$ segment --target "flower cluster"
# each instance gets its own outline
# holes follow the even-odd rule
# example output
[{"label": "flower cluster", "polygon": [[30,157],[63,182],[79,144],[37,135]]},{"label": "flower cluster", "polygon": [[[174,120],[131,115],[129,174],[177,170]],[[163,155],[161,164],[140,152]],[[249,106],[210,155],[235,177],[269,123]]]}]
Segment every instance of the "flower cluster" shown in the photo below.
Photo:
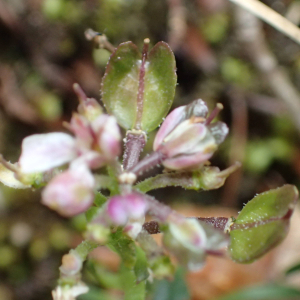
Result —
[{"label": "flower cluster", "polygon": [[102,113],[102,109],[95,99],[85,97],[79,86],[75,85],[75,91],[82,92],[79,95],[80,104],[78,110],[79,113],[74,113],[69,124],[65,125],[74,135],[74,137],[66,133],[56,133],[38,134],[30,136],[24,139],[22,145],[22,152],[18,164],[18,176],[22,179],[28,174],[47,172],[52,169],[69,163],[69,168],[55,176],[47,185],[42,194],[42,203],[64,216],[72,216],[85,211],[92,205],[94,197],[95,187],[95,179],[91,171],[99,168],[115,160],[120,155],[121,149],[120,141],[121,137],[120,130],[114,117]]}]

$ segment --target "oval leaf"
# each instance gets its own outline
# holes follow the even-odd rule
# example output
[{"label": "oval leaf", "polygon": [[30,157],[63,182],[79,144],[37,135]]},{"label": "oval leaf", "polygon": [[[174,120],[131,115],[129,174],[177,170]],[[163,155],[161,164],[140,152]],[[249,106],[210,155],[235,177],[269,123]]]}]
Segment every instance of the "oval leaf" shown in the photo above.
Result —
[{"label": "oval leaf", "polygon": [[284,239],[288,230],[290,218],[298,198],[298,191],[293,185],[286,185],[282,187],[260,194],[250,201],[246,205],[241,212],[235,222],[230,233],[231,241],[229,251],[231,258],[235,261],[241,263],[251,263],[256,259],[263,255],[274,247]]},{"label": "oval leaf", "polygon": [[[165,42],[160,42],[156,44],[147,56],[146,61],[142,62],[142,56],[135,45],[131,42],[127,42],[119,45],[111,56],[106,69],[102,84],[102,99],[108,112],[116,117],[119,124],[126,129],[140,129],[146,132],[152,131],[160,124],[170,108],[174,97],[177,77],[175,70],[175,57],[169,46]],[[140,100],[138,105],[138,95]]]},{"label": "oval leaf", "polygon": [[163,42],[159,42],[151,50],[148,57],[146,67],[144,88],[144,99],[142,121],[141,127],[143,131],[149,132],[155,129],[162,121],[171,107],[175,93],[175,89],[177,80],[175,58],[171,49],[167,43]]},{"label": "oval leaf", "polygon": [[136,45],[131,42],[126,42],[119,45],[110,57],[102,83],[102,99],[109,114],[111,114],[115,116],[120,126],[126,129],[130,129],[133,128],[136,120],[137,112],[137,97],[139,82],[139,71],[141,63],[141,55]]}]

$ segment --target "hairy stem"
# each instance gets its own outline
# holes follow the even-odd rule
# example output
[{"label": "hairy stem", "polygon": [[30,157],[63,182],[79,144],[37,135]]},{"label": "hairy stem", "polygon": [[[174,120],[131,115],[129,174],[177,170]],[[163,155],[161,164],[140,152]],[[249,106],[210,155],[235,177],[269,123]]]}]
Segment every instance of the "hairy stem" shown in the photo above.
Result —
[{"label": "hairy stem", "polygon": [[123,169],[126,170],[132,168],[136,166],[139,160],[140,153],[141,153],[146,143],[146,136],[145,132],[141,131],[127,131],[126,136],[125,149],[123,159]]},{"label": "hairy stem", "polygon": [[[197,219],[200,221],[202,221],[212,226],[217,229],[224,231],[226,228],[226,226],[230,218],[224,217],[210,217],[206,218],[202,217],[188,217],[190,218]],[[143,224],[143,229],[147,231],[150,234],[157,234],[161,232],[159,227],[159,223],[156,221],[151,221]]]},{"label": "hairy stem", "polygon": [[168,174],[161,174],[154,177],[149,178],[139,183],[134,187],[141,192],[145,193],[151,190],[171,186],[179,186],[190,189],[193,188],[193,178],[192,173],[172,173]]},{"label": "hairy stem", "polygon": [[[93,250],[99,246],[96,242],[88,240],[85,240],[74,249],[69,252],[70,253],[76,254],[80,259],[82,264],[85,260],[86,260],[89,253]],[[69,272],[71,273],[63,273],[62,270],[63,266],[64,268],[64,264],[62,264],[60,268],[61,272],[60,271],[59,285],[69,284],[73,285],[77,284],[80,279],[81,268],[75,273]]]},{"label": "hairy stem", "polygon": [[143,172],[147,171],[157,165],[161,164],[161,162],[165,159],[165,155],[160,152],[156,151],[158,152],[154,152],[140,161],[137,165],[132,168],[131,168],[127,170],[137,175],[138,176],[142,174]]}]

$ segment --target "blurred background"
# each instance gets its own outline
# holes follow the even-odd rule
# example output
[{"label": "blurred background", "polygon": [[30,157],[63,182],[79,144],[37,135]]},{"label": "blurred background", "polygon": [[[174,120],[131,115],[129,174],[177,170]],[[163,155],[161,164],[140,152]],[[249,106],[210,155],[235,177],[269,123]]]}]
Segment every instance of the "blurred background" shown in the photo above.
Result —
[{"label": "blurred background", "polygon": [[[64,130],[61,122],[69,120],[78,103],[72,88],[73,82],[78,82],[89,96],[101,100],[99,91],[101,79],[110,53],[103,49],[96,49],[93,44],[85,39],[84,32],[88,27],[105,34],[113,45],[130,40],[141,48],[144,38],[149,37],[152,45],[161,40],[168,42],[174,51],[177,63],[178,83],[173,107],[184,105],[197,98],[205,100],[211,109],[219,102],[223,103],[224,109],[219,117],[230,126],[230,134],[212,160],[212,164],[223,169],[240,160],[244,166],[229,178],[223,188],[209,192],[195,192],[174,188],[159,190],[152,193],[160,200],[173,206],[186,215],[209,216],[236,216],[243,205],[257,193],[289,183],[300,186],[300,46],[272,28],[226,0],[14,0],[0,0],[0,151],[6,159],[14,162],[18,160],[22,139],[30,134]],[[62,255],[81,242],[85,224],[84,215],[68,220],[40,205],[40,191],[17,191],[0,185],[0,300],[24,300],[51,299],[50,292],[55,285]],[[201,272],[186,275],[190,296],[186,292],[163,295],[164,285],[149,294],[149,300],[217,299],[242,288],[261,286],[275,286],[300,288],[300,278],[296,272],[285,273],[290,268],[299,269],[300,257],[300,213],[297,209],[292,219],[292,228],[285,242],[262,259],[251,265],[238,265],[226,259],[209,258],[206,267]],[[114,271],[118,269],[118,260],[114,254],[105,249],[98,249],[92,253],[92,260],[85,266],[84,279],[92,288],[90,293],[80,298],[87,300],[106,299],[110,300],[121,299]],[[300,24],[300,2],[289,0],[264,0],[263,2],[298,25]],[[143,154],[150,153],[155,132],[149,134],[149,141]],[[242,299],[229,296],[225,299]]]}]

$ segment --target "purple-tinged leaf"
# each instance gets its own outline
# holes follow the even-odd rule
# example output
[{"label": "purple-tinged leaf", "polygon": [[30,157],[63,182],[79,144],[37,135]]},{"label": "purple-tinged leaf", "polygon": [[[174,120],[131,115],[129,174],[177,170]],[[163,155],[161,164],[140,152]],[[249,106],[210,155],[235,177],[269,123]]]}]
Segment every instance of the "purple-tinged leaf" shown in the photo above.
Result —
[{"label": "purple-tinged leaf", "polygon": [[268,191],[258,195],[245,206],[232,226],[230,234],[231,240],[229,251],[231,258],[235,261],[241,263],[250,263],[263,255],[280,243],[285,237],[288,231],[289,225],[289,221],[295,207],[298,196],[298,192],[295,186],[289,185],[282,186],[283,187]]}]

